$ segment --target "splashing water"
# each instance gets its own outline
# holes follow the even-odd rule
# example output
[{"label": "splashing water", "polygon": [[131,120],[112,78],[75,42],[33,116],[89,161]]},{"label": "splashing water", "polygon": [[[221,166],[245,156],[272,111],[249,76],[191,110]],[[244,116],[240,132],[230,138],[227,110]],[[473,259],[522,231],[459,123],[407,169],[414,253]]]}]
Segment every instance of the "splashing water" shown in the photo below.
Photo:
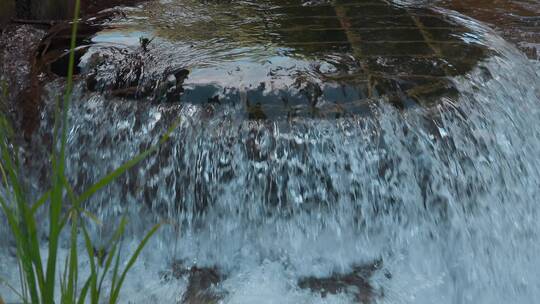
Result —
[{"label": "splashing water", "polygon": [[[355,299],[347,293],[324,296],[298,287],[299,278],[349,272],[355,266],[382,260],[382,266],[369,279],[369,283],[382,294],[372,299],[372,303],[531,303],[540,297],[540,227],[538,202],[540,198],[540,129],[535,127],[540,118],[540,76],[523,55],[480,24],[449,11],[443,12],[470,30],[475,41],[493,52],[463,74],[447,77],[460,94],[453,96],[440,96],[435,106],[400,109],[388,103],[388,96],[373,96],[363,100],[364,113],[328,119],[301,116],[289,118],[247,120],[245,102],[222,103],[218,106],[190,103],[152,105],[143,101],[121,99],[86,90],[80,83],[71,108],[67,173],[75,188],[81,189],[159,139],[175,117],[182,117],[181,124],[158,154],[151,157],[90,200],[87,204],[104,223],[114,223],[121,212],[130,214],[130,236],[136,240],[156,219],[172,222],[152,242],[129,277],[121,299],[126,303],[179,303],[189,284],[185,279],[163,279],[173,262],[219,269],[225,276],[217,289],[223,303],[355,303]],[[202,54],[203,46],[193,37],[196,50],[174,56],[174,45],[183,42],[158,32],[163,21],[152,16],[133,20],[147,20],[165,44],[154,51],[162,56],[157,66],[183,61],[191,53],[202,57],[187,87],[235,65],[255,69],[243,84],[246,88],[264,78],[251,59],[271,52],[258,45],[254,56],[252,47],[221,59],[215,56],[220,48]],[[45,108],[41,128],[35,135],[28,155],[29,179],[36,191],[42,187],[52,122],[52,105]],[[188,24],[195,13],[173,1],[160,3],[149,12],[167,17],[161,10],[184,13],[183,25]],[[15,277],[13,259],[7,254],[0,256],[0,276]],[[314,59],[290,53],[280,60],[294,62],[295,68],[309,67]],[[95,240],[106,239],[111,227],[94,227]],[[49,84],[51,101],[60,83]],[[226,88],[227,78],[208,81]],[[241,99],[249,89],[233,93]],[[205,61],[212,56],[217,64]]]}]

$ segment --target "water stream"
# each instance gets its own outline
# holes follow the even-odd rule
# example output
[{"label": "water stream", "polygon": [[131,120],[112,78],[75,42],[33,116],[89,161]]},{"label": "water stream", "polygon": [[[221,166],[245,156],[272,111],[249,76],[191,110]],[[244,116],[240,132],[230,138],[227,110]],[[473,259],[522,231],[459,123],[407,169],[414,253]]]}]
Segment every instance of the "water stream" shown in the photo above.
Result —
[{"label": "water stream", "polygon": [[[358,303],[355,290],[323,296],[320,292],[300,288],[298,282],[305,277],[327,277],[378,261],[377,269],[366,279],[371,286],[371,303],[534,303],[540,296],[540,204],[540,128],[540,71],[520,52],[482,24],[455,12],[432,7],[382,1],[317,1],[303,5],[298,1],[214,1],[173,0],[149,3],[125,11],[126,17],[111,21],[111,28],[98,34],[81,64],[82,75],[91,75],[98,89],[89,90],[86,81],[78,81],[71,109],[67,171],[70,180],[79,191],[137,153],[155,143],[177,117],[182,121],[161,150],[87,202],[89,207],[105,225],[92,228],[95,241],[106,240],[121,213],[130,214],[128,246],[158,220],[170,223],[153,239],[127,281],[122,297],[124,303],[181,303],[189,282],[186,277],[171,278],[172,265],[216,268],[223,277],[213,291],[223,303]],[[49,83],[41,124],[26,152],[29,184],[36,193],[43,188],[47,169],[54,98],[62,87],[62,79]],[[161,101],[159,89],[140,98],[120,97],[110,93],[135,78],[138,88],[160,87],[153,81],[169,69],[189,69],[182,96],[172,102]],[[12,255],[0,254],[0,276],[15,279],[17,274]],[[139,49],[140,36],[155,37],[145,53]],[[140,71],[135,58],[144,58],[144,68]]]}]

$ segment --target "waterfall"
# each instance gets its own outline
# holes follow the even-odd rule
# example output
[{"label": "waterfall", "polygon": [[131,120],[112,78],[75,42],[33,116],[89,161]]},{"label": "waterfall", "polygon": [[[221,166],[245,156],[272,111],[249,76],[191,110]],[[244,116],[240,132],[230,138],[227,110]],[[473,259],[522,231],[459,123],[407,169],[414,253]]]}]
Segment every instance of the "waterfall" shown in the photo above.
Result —
[{"label": "waterfall", "polygon": [[[437,96],[437,102],[428,106],[395,107],[386,95],[364,97],[359,105],[362,111],[329,117],[303,115],[249,120],[249,100],[275,100],[280,81],[288,82],[288,75],[257,91],[258,79],[270,76],[257,73],[265,66],[258,58],[277,51],[269,67],[287,64],[312,73],[312,59],[292,54],[288,48],[268,49],[252,45],[235,53],[216,50],[209,51],[193,42],[198,51],[188,53],[222,62],[215,65],[201,59],[206,64],[192,70],[185,84],[186,96],[205,96],[201,102],[155,103],[120,98],[87,89],[83,82],[78,83],[69,113],[70,123],[66,172],[75,189],[81,189],[156,142],[177,117],[182,120],[168,142],[154,154],[88,201],[87,206],[104,223],[115,223],[120,214],[130,214],[129,239],[137,239],[156,221],[168,222],[148,247],[126,283],[122,298],[127,303],[171,303],[179,301],[187,287],[186,279],[166,280],[162,278],[174,262],[218,269],[223,276],[217,291],[224,303],[350,303],[355,300],[347,292],[326,296],[297,287],[299,278],[326,277],[334,273],[349,273],[354,266],[383,261],[368,281],[379,294],[373,303],[529,303],[540,297],[538,274],[540,267],[540,205],[540,130],[536,126],[540,118],[540,76],[537,69],[518,51],[482,25],[450,11],[440,11],[470,32],[465,36],[490,52],[462,74],[445,77],[458,94]],[[43,186],[48,164],[54,97],[61,88],[61,80],[49,84],[41,125],[26,151],[29,182],[37,193]],[[160,44],[151,55],[165,54],[154,66],[174,65],[187,55],[174,53],[174,39],[155,32]],[[238,65],[244,87],[230,89],[236,73],[203,86],[202,81]],[[332,95],[357,88],[349,83],[341,86],[327,84],[319,104],[329,103]],[[15,268],[8,266],[10,256],[0,256],[0,276],[15,277]],[[95,240],[107,239],[113,227],[106,225],[92,229]],[[206,89],[220,96],[220,104],[206,102]],[[297,89],[283,93],[300,97]],[[159,4],[176,8],[173,2]]]}]

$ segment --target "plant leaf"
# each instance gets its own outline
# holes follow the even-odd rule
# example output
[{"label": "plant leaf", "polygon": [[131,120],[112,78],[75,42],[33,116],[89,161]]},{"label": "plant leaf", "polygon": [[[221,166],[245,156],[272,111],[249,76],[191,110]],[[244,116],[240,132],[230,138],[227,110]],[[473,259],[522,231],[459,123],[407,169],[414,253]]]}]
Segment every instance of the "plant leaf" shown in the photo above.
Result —
[{"label": "plant leaf", "polygon": [[79,204],[85,201],[92,196],[99,190],[109,184],[121,175],[144,159],[151,154],[158,150],[159,146],[168,140],[173,131],[174,131],[180,122],[180,119],[177,119],[167,131],[165,135],[164,134],[159,143],[144,151],[133,158],[127,161],[122,165],[108,174],[97,182],[91,186],[79,196]]},{"label": "plant leaf", "polygon": [[137,248],[135,252],[130,259],[127,264],[116,286],[112,295],[111,296],[110,303],[117,303],[119,293],[128,271],[130,270],[138,258],[142,250],[151,237],[155,234],[162,224],[160,223],[154,226],[147,234],[140,243]]}]

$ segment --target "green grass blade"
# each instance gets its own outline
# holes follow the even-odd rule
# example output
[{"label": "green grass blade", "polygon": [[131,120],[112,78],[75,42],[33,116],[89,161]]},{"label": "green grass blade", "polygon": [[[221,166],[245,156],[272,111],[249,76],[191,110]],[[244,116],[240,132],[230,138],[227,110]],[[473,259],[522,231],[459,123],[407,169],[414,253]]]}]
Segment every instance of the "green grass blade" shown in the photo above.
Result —
[{"label": "green grass blade", "polygon": [[70,304],[76,302],[78,274],[78,256],[77,243],[78,221],[78,217],[77,213],[74,209],[71,213],[71,231],[70,242],[69,265],[67,281],[66,298]]},{"label": "green grass blade", "polygon": [[[118,246],[124,233],[126,224],[127,224],[127,220],[123,217],[116,232],[115,233],[108,243],[107,248],[110,248],[106,259],[104,268],[99,281],[98,288],[98,294],[101,294],[102,287],[105,277],[109,271],[113,261],[119,252]],[[115,279],[115,273],[113,270],[113,282]]]},{"label": "green grass blade", "polygon": [[78,300],[76,303],[78,304],[82,304],[86,303],[86,300],[90,285],[91,285],[91,278],[89,278],[85,283],[83,286],[82,290],[81,288],[81,294],[80,292]]},{"label": "green grass blade", "polygon": [[134,166],[153,152],[154,152],[154,149],[150,149],[138,155],[125,163],[91,186],[84,192],[79,196],[79,202],[84,202],[98,191],[104,187],[109,184],[125,172]]},{"label": "green grass blade", "polygon": [[91,272],[88,282],[90,287],[90,299],[91,303],[95,303],[99,300],[99,296],[97,292],[97,279],[99,275],[98,270],[96,266],[94,252],[94,248],[91,241],[89,234],[83,222],[81,226],[83,233],[85,244],[86,249],[89,259],[90,268]]},{"label": "green grass blade", "polygon": [[[0,116],[0,146],[2,162],[2,174],[7,186],[7,191],[12,190],[13,194],[12,200],[14,204],[15,212],[12,213],[16,219],[19,241],[20,256],[30,259],[24,263],[24,269],[31,271],[36,275],[35,279],[32,275],[32,282],[36,279],[39,286],[43,285],[44,279],[39,250],[39,242],[37,232],[36,222],[28,207],[26,196],[20,179],[18,175],[19,170],[17,154],[11,150],[6,141],[9,139],[12,134],[5,116]],[[28,272],[26,276],[31,276]],[[34,266],[30,267],[29,263]],[[15,225],[11,225],[12,229]]]},{"label": "green grass blade", "polygon": [[0,161],[0,171],[2,179],[4,182],[4,184],[6,188],[6,190],[10,188],[9,187],[7,176],[3,167],[2,163]]},{"label": "green grass blade", "polygon": [[61,303],[67,303],[67,301],[66,296],[67,296],[66,292],[67,288],[66,284],[68,272],[69,259],[69,255],[68,258],[66,258],[64,262],[64,266],[63,271],[61,275],[59,274],[60,293],[61,297]]},{"label": "green grass blade", "polygon": [[126,162],[115,170],[110,173],[97,182],[91,186],[79,196],[79,203],[84,202],[98,191],[104,187],[109,184],[121,175],[147,157],[151,154],[158,150],[159,146],[168,140],[173,131],[174,131],[180,122],[179,118],[167,131],[165,135],[161,139],[158,144],[153,146],[147,150],[139,154]]},{"label": "green grass blade", "polygon": [[22,294],[17,291],[16,288],[15,288],[4,279],[1,276],[0,278],[0,284],[1,284],[5,286],[12,291],[16,295],[20,298],[20,300],[24,302],[24,298]]},{"label": "green grass blade", "polygon": [[[117,286],[117,282],[119,275],[120,260],[121,254],[121,249],[119,249],[115,256],[115,261],[112,273],[113,274],[111,282],[111,287],[109,300],[109,304],[113,304],[117,302],[114,298],[114,296],[116,292]],[[119,286],[118,289],[120,288]]]},{"label": "green grass blade", "polygon": [[[117,248],[115,244],[110,250],[108,253],[107,259],[104,266],[97,288],[97,295],[101,294],[103,284],[105,277],[107,274],[112,264],[113,258],[115,256]],[[94,303],[98,303],[98,298],[96,298],[96,302]]]},{"label": "green grass blade", "polygon": [[161,223],[154,226],[147,234],[140,243],[137,248],[135,252],[130,259],[127,264],[117,284],[111,297],[111,303],[117,303],[117,302],[122,285],[128,272],[133,266],[145,246],[149,240],[157,231],[161,227]]},{"label": "green grass blade", "polygon": [[82,213],[96,224],[96,225],[101,226],[102,224],[102,223],[95,215],[90,212],[86,210],[82,210]]},{"label": "green grass blade", "polygon": [[23,303],[28,303],[28,289],[26,281],[24,279],[23,269],[22,266],[21,261],[18,257],[17,259],[17,264],[19,277],[19,281],[21,285],[21,293],[23,296]]},{"label": "green grass blade", "polygon": [[[52,159],[51,158],[52,166],[52,180],[50,194],[49,219],[50,224],[49,235],[51,236],[55,234],[56,228],[53,228],[57,221],[57,217],[59,217],[59,212],[60,208],[53,207],[54,204],[61,205],[62,195],[62,190],[58,178],[58,172],[59,164],[58,166],[59,157],[56,146],[57,144],[58,136],[60,125],[60,100],[56,99],[55,116],[53,131],[53,136]],[[49,248],[49,259],[47,265],[47,287],[44,288],[50,288],[51,282],[54,284],[54,274],[51,269],[57,266],[52,262],[56,262],[51,257],[52,246],[58,245],[51,242],[53,241],[50,237]],[[55,295],[49,296],[49,292],[54,294],[54,290],[45,293],[46,297],[50,299]]]},{"label": "green grass blade", "polygon": [[8,193],[12,191],[12,206],[10,206],[3,198],[1,204],[17,243],[18,256],[22,258],[22,264],[29,289],[31,297],[34,301],[38,300],[37,286],[43,286],[44,278],[43,274],[39,249],[39,242],[37,234],[36,222],[29,210],[22,184],[20,182],[18,174],[18,167],[16,154],[11,151],[6,142],[9,135],[5,118],[0,118],[0,147],[2,176],[6,184]]},{"label": "green grass blade", "polygon": [[75,64],[75,53],[77,38],[78,24],[79,20],[80,4],[80,0],[76,0],[75,3],[72,31],[71,35],[70,48],[67,79],[66,90],[64,98],[64,102],[62,114],[62,135],[61,139],[60,160],[60,173],[64,174],[65,156],[65,149],[67,142],[68,116],[68,110],[73,88],[73,79]]},{"label": "green grass blade", "polygon": [[42,195],[32,206],[31,209],[31,213],[34,215],[41,206],[43,206],[50,197],[51,193],[51,191],[48,191]]},{"label": "green grass blade", "polygon": [[[63,189],[61,178],[64,174],[65,162],[65,151],[67,143],[68,115],[69,99],[70,101],[73,85],[73,74],[75,63],[75,52],[77,37],[78,23],[80,7],[80,0],[76,0],[73,21],[71,37],[68,70],[66,90],[64,97],[64,101],[62,111],[62,123],[60,149],[59,154],[53,153],[53,186],[51,194],[51,201],[49,215],[50,222],[49,241],[49,252],[47,264],[45,293],[44,300],[49,303],[53,303],[54,299],[55,278],[57,253],[58,249],[58,239],[61,231],[57,223],[60,217],[62,207]],[[58,137],[55,136],[53,143],[57,142]]]}]

